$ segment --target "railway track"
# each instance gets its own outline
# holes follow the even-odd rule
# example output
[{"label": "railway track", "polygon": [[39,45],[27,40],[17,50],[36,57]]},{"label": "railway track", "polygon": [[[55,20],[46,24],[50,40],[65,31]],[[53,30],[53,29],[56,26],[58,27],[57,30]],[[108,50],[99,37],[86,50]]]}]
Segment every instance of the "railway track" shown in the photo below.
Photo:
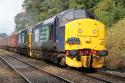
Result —
[{"label": "railway track", "polygon": [[0,56],[3,61],[5,62],[19,74],[21,75],[19,76],[21,76],[29,83],[42,83],[40,82],[45,83],[61,83],[59,82],[64,83],[73,83],[73,82],[61,77],[57,76],[45,71],[40,70],[40,69],[35,67],[32,65],[18,59],[11,56]]},{"label": "railway track", "polygon": [[[53,74],[57,76],[61,76],[59,77],[64,78],[70,80],[67,82],[82,83],[87,83],[85,82],[92,83],[98,83],[96,82],[101,83],[123,83],[125,82],[124,78],[125,77],[121,78],[117,76],[112,76],[111,74],[107,74],[103,72],[90,73],[86,73],[70,69],[65,68],[63,69],[58,68],[58,67],[55,68],[51,65],[47,65],[46,63],[46,66],[42,64],[44,63],[39,61],[33,60],[29,60],[29,62],[27,58],[26,62],[24,59],[26,59],[26,57],[21,57],[23,58],[17,57],[20,55],[18,55],[14,53],[13,53],[10,55],[10,52],[9,54],[7,53],[5,54],[7,54],[10,56],[14,58],[25,62],[26,63],[36,67],[37,68],[41,69],[40,70],[44,69],[42,70],[49,72],[47,71],[52,71],[51,74]],[[53,70],[57,71],[54,73]],[[11,55],[15,55],[17,56],[11,56]],[[44,70],[45,69],[47,70]]]},{"label": "railway track", "polygon": [[111,77],[117,79],[118,79],[125,82],[125,77],[120,76],[111,74],[104,71],[101,71],[97,73],[104,75],[105,75],[109,77]]},{"label": "railway track", "polygon": [[125,78],[115,75],[109,74],[110,73],[100,72],[95,72],[97,73],[90,74],[86,74],[86,75],[99,79],[107,81],[109,83],[124,83],[125,82]]},{"label": "railway track", "polygon": [[[7,55],[22,61],[30,65],[35,66],[35,67],[41,69],[39,70],[43,70],[47,72],[51,72],[53,74],[62,78],[64,78],[68,80],[69,80],[70,83],[105,83],[107,82],[97,79],[87,76],[77,73],[73,71],[66,70],[65,68],[62,69],[58,67],[56,67],[52,65],[48,64],[44,64],[44,62],[40,62],[32,59],[33,60],[29,59],[25,58],[27,57],[20,57],[17,53],[15,57],[15,52],[14,54],[6,53]],[[26,59],[28,60],[23,60]]]},{"label": "railway track", "polygon": [[70,70],[70,68],[67,70],[72,71],[83,74],[84,75],[98,80],[108,83],[125,83],[125,77],[123,76],[115,75],[108,73],[103,70],[96,72],[90,73],[86,72],[79,70],[81,71],[74,69],[71,68]]},{"label": "railway track", "polygon": [[[72,81],[71,79],[69,80],[60,76],[59,74],[57,75],[54,74],[54,76],[55,76],[64,80],[68,83],[77,83],[79,81],[75,82],[77,81]],[[11,56],[11,57],[16,59],[27,64],[39,69],[46,72],[45,70],[35,66],[34,65],[23,61],[15,57]],[[47,72],[48,73],[52,74],[53,76],[53,73]],[[66,74],[68,74],[67,72]],[[71,75],[71,74],[70,73],[70,75]],[[99,81],[100,81],[100,80],[99,79]],[[101,79],[101,81],[102,81],[102,80]]]},{"label": "railway track", "polygon": [[20,74],[13,70],[14,69],[9,66],[8,67],[8,63],[7,65],[0,57],[0,65],[1,63],[0,68],[0,83],[9,83],[7,82],[12,83],[18,83],[16,82],[21,83],[28,83],[26,79],[20,75]]},{"label": "railway track", "polygon": [[114,75],[107,73],[103,71],[93,73],[89,73],[83,72],[73,69],[68,68],[67,70],[70,71],[77,73],[78,73],[87,77],[91,77],[92,78],[100,81],[106,83],[125,83],[125,77],[117,76],[119,75]]}]

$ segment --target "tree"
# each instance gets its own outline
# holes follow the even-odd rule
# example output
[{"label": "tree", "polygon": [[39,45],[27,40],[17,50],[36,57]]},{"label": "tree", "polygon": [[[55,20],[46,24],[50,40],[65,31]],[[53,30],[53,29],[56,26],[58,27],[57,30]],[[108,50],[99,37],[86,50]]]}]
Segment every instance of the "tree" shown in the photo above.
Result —
[{"label": "tree", "polygon": [[83,7],[92,11],[94,10],[94,8],[96,5],[100,0],[69,0],[69,8],[82,7]]},{"label": "tree", "polygon": [[101,21],[105,23],[106,25],[111,26],[113,26],[111,25],[117,22],[121,19],[125,17],[125,10],[124,6],[119,2],[120,3],[115,2],[119,0],[103,0],[99,2],[95,8],[96,8],[95,11],[96,16],[97,15],[100,20]]},{"label": "tree", "polygon": [[19,31],[26,28],[28,25],[28,19],[26,13],[20,12],[22,13],[17,14],[15,17],[16,28],[15,31]]},{"label": "tree", "polygon": [[16,31],[18,31],[27,27],[27,25],[33,25],[40,21],[44,20],[49,17],[54,15],[64,10],[68,9],[68,0],[25,0],[23,6],[24,10],[25,8],[25,13],[21,13],[17,14],[17,16],[15,18],[16,27]]}]

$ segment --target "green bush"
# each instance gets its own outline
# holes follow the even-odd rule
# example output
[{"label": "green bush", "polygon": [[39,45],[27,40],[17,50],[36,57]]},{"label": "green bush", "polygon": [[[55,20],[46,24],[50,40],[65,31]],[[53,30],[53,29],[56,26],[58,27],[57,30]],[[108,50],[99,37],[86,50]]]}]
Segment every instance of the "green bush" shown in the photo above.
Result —
[{"label": "green bush", "polygon": [[110,0],[102,0],[101,2],[97,4],[95,11],[95,12],[98,17],[100,21],[104,22],[106,25],[111,26],[112,26],[112,24],[116,23],[120,20],[125,17],[125,7],[120,3],[116,3],[116,1]]}]

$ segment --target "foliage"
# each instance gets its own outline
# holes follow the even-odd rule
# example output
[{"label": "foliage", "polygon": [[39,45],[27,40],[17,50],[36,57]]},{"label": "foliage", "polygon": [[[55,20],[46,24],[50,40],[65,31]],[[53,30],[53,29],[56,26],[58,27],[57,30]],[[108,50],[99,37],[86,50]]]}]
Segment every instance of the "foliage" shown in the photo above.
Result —
[{"label": "foliage", "polygon": [[97,6],[95,5],[101,0],[69,0],[69,8],[82,7],[86,8],[87,9],[91,9],[91,10],[95,7],[93,6]]},{"label": "foliage", "polygon": [[28,17],[30,20],[30,24],[34,24],[39,21],[43,20],[60,12],[66,9],[67,9],[67,1],[65,0],[36,0],[32,1],[30,0],[26,0],[30,2],[24,2],[24,6],[26,10],[26,12],[28,16]]},{"label": "foliage", "polygon": [[28,24],[27,26],[28,22],[29,19],[27,17],[26,13],[22,13],[22,12],[18,14],[17,14],[15,18],[16,28],[15,32],[16,31],[17,31],[27,28]]},{"label": "foliage", "polygon": [[125,53],[124,55],[125,49],[125,36],[124,38],[125,32],[125,26],[124,28],[125,24],[125,19],[124,19],[122,20],[121,20],[117,23],[112,26],[112,27],[107,29],[106,43],[109,53],[109,55],[106,60],[106,64],[108,67],[117,69],[120,68],[125,67]]},{"label": "foliage", "polygon": [[121,0],[103,0],[99,2],[96,7],[95,12],[99,19],[107,25],[110,26],[112,26],[112,24],[116,23],[121,19],[125,17],[125,12],[124,5],[121,4],[123,3],[119,1]]}]

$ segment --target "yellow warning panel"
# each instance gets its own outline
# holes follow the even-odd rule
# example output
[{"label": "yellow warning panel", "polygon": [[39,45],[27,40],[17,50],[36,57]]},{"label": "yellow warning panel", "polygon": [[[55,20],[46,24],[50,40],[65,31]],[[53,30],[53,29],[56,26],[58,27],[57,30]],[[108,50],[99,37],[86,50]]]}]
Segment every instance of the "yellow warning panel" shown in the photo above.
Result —
[{"label": "yellow warning panel", "polygon": [[81,61],[77,61],[77,59],[75,58],[71,59],[70,57],[66,57],[66,64],[71,67],[75,67],[78,68],[82,67],[82,65]]}]

